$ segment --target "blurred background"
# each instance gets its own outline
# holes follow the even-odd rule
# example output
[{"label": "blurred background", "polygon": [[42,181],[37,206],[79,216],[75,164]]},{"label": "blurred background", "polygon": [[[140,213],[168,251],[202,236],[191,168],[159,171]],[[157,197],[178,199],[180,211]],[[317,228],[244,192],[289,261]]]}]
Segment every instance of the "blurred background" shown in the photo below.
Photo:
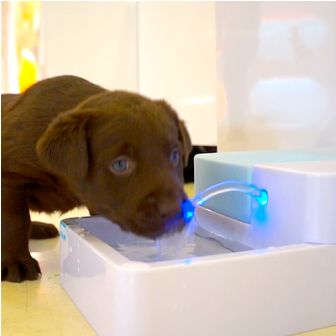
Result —
[{"label": "blurred background", "polygon": [[26,1],[2,2],[2,92],[21,92],[39,79],[65,74],[78,75],[112,90],[121,89],[138,92],[153,98],[163,98],[170,102],[185,121],[190,132],[195,153],[205,151],[229,151],[263,149],[297,149],[336,150],[336,2],[164,2]]}]

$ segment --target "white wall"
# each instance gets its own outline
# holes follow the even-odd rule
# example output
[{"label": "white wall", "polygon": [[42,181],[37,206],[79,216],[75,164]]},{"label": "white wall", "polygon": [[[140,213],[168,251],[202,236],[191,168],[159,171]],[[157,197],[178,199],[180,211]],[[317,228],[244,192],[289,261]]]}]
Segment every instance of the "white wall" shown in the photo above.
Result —
[{"label": "white wall", "polygon": [[65,74],[77,75],[110,89],[118,89],[137,90],[137,6],[135,2],[110,2],[76,1],[52,2],[42,1],[42,24],[42,41],[41,50],[43,54],[41,58],[42,62],[42,77],[48,77]]},{"label": "white wall", "polygon": [[89,2],[42,2],[42,70],[43,78],[63,74],[76,74],[110,89],[122,89],[139,92],[153,98],[166,99],[178,112],[181,118],[185,120],[194,145],[215,145],[217,141],[216,112],[215,27],[214,2]]},{"label": "white wall", "polygon": [[144,94],[159,98],[166,98],[178,111],[181,116],[186,120],[187,126],[191,134],[193,145],[217,145],[216,90],[216,66],[215,23],[215,7],[213,2],[139,2],[139,90]]},{"label": "white wall", "polygon": [[274,149],[278,148],[291,149],[324,149],[336,151],[336,2],[217,2],[216,7],[217,26],[218,82],[218,100],[219,150],[229,150]]}]

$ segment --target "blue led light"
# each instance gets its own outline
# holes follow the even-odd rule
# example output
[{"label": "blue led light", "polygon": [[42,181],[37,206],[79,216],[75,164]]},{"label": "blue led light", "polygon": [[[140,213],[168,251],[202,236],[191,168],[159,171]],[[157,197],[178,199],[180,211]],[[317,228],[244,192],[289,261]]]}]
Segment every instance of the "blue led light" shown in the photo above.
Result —
[{"label": "blue led light", "polygon": [[267,217],[266,210],[265,206],[259,206],[255,209],[253,214],[255,218],[257,221],[258,225],[265,225],[267,221]]},{"label": "blue led light", "polygon": [[266,190],[265,189],[261,189],[260,191],[260,195],[258,196],[254,196],[254,197],[257,201],[259,205],[263,207],[267,205],[268,201],[268,194]]},{"label": "blue led light", "polygon": [[191,201],[189,200],[185,200],[182,205],[182,209],[183,217],[185,222],[188,223],[191,221],[194,216],[195,208]]},{"label": "blue led light", "polygon": [[248,195],[257,201],[258,208],[260,208],[258,211],[258,215],[261,219],[265,219],[266,215],[265,208],[268,203],[268,194],[266,190],[259,188],[252,184],[247,183],[247,182],[231,180],[226,180],[213,185],[198,194],[190,200],[183,201],[181,208],[183,216],[185,223],[190,223],[194,216],[196,207],[202,205],[211,198],[217,195],[222,194],[228,192],[240,192]]}]

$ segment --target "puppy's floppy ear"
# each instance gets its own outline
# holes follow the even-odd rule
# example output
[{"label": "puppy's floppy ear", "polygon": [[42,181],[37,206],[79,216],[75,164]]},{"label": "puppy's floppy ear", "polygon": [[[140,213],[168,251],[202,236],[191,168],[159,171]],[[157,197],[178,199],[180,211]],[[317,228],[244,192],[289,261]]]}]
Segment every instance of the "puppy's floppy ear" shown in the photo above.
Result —
[{"label": "puppy's floppy ear", "polygon": [[36,147],[37,154],[42,163],[43,163],[53,172],[55,172],[65,176],[69,176],[77,178],[81,178],[85,177],[88,171],[89,164],[88,143],[86,133],[87,125],[91,115],[90,110],[80,109],[75,109],[60,114],[56,119],[51,122],[47,129],[42,135],[38,141]]},{"label": "puppy's floppy ear", "polygon": [[188,166],[188,159],[192,149],[192,145],[190,137],[186,127],[184,121],[180,120],[179,119],[176,112],[173,109],[167,102],[163,100],[158,100],[160,101],[157,101],[163,108],[175,121],[177,125],[179,133],[179,139],[182,145],[183,151],[183,158],[184,166]]},{"label": "puppy's floppy ear", "polygon": [[179,132],[179,137],[183,147],[183,152],[184,166],[186,167],[188,164],[188,159],[192,149],[192,145],[190,137],[185,125],[184,121],[179,120],[178,122]]}]

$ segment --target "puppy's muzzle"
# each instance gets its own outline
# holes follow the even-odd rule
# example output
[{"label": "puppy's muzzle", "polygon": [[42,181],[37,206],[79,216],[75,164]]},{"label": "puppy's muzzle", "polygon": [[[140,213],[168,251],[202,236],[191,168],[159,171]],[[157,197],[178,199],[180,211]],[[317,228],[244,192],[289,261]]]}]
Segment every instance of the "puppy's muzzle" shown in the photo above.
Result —
[{"label": "puppy's muzzle", "polygon": [[185,227],[185,223],[183,219],[182,208],[183,201],[187,198],[183,190],[177,190],[167,189],[169,190],[157,191],[150,194],[139,204],[136,216],[136,225],[141,230],[143,235],[155,238],[164,234],[180,231]]}]

